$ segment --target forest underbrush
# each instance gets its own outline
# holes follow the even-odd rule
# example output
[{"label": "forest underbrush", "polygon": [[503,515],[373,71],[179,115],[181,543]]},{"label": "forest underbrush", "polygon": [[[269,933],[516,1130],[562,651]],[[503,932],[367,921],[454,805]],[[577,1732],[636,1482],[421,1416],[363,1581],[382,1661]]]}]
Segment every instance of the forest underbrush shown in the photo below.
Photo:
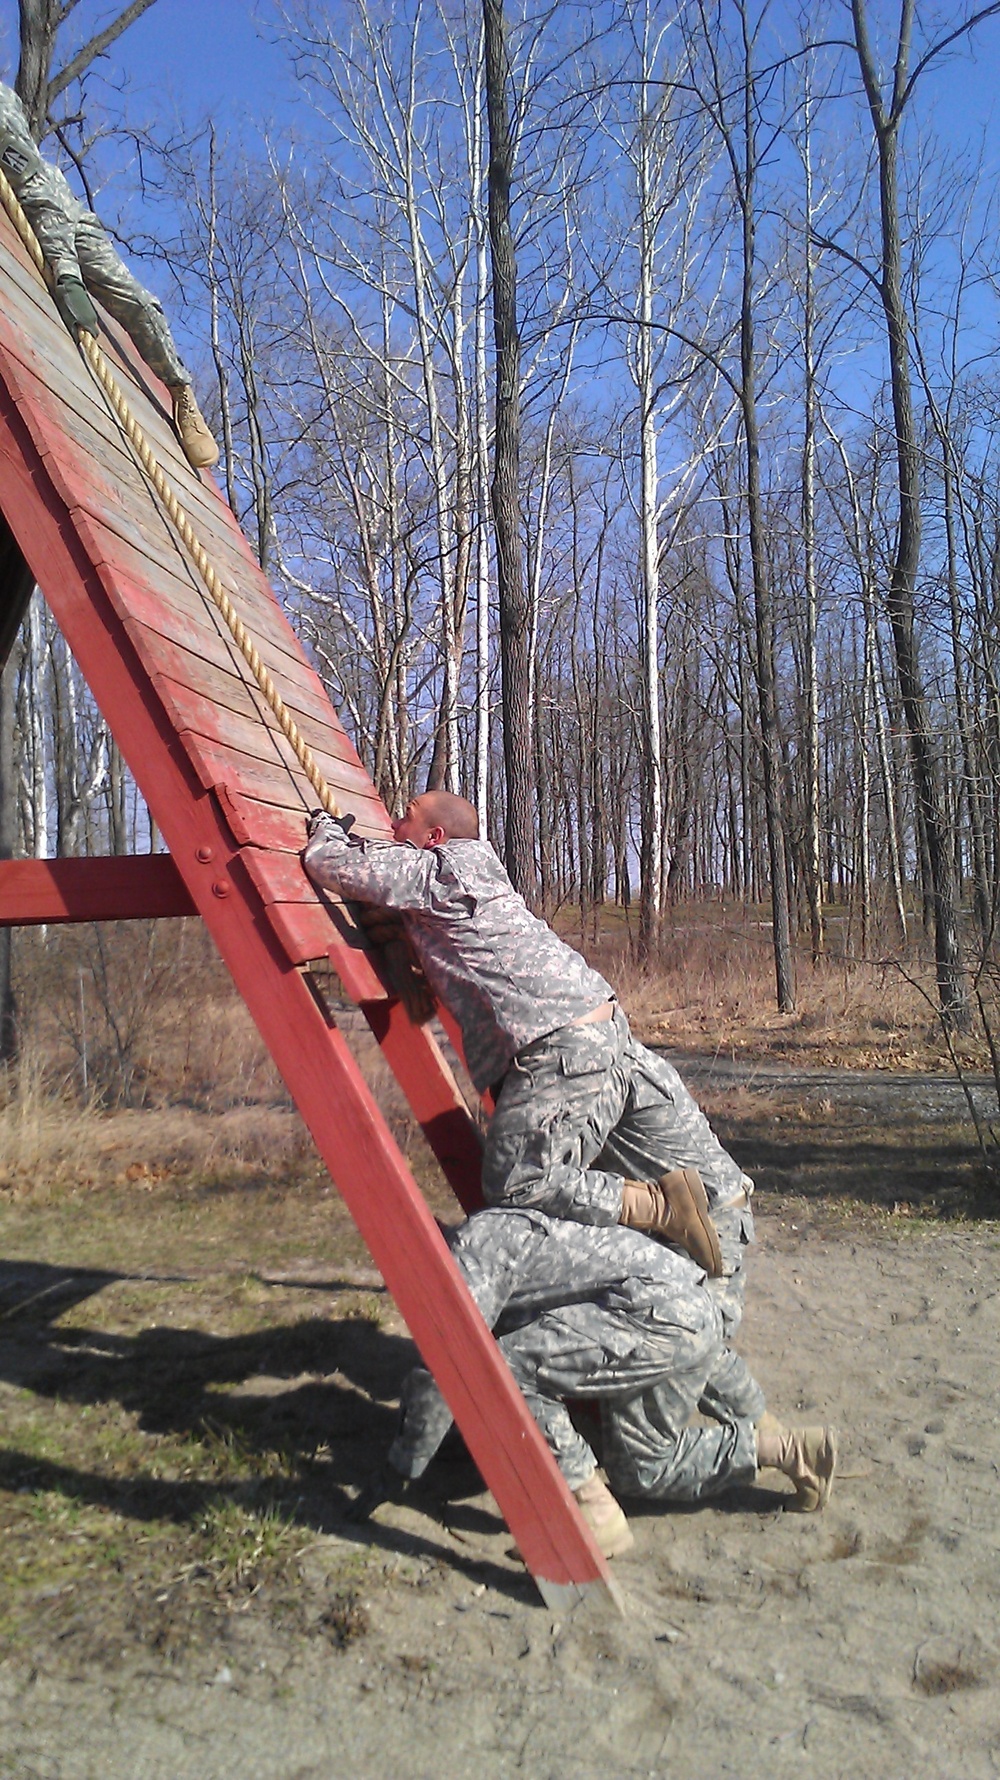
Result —
[{"label": "forest underbrush", "polygon": [[878,935],[863,959],[855,955],[848,914],[835,906],[828,911],[824,957],[814,964],[804,941],[796,947],[796,1009],[791,1014],[777,1011],[771,926],[762,909],[705,901],[678,906],[666,915],[656,964],[637,964],[633,933],[618,910],[606,909],[597,928],[562,910],[556,923],[566,939],[580,947],[614,985],[643,1041],[688,1053],[783,1059],[805,1067],[937,1070],[990,1070],[992,1057],[983,1015],[993,1031],[1000,988],[990,961],[970,955],[970,982],[978,981],[984,999],[982,1012],[973,998],[969,1030],[945,1037],[937,1010],[933,966],[927,946],[912,936],[905,946]]},{"label": "forest underbrush", "polygon": [[[326,1178],[287,1092],[204,929],[195,921],[121,923],[20,933],[15,965],[21,1056],[0,1080],[0,1196],[58,1195],[68,1189],[198,1181],[200,1190],[283,1182],[313,1188]],[[680,907],[667,918],[658,963],[639,965],[621,911],[607,909],[596,934],[592,917],[581,927],[578,911],[561,909],[555,924],[609,978],[643,1040],[684,1056],[792,1064],[800,1068],[989,1074],[989,1036],[978,1010],[968,1033],[946,1036],[934,1011],[933,972],[926,959],[894,956],[862,963],[835,954],[836,913],[830,921],[830,955],[817,966],[800,956],[796,1013],[775,1011],[769,927],[758,912],[706,903]],[[360,1015],[346,1003],[341,1016],[345,1035],[398,1141],[430,1192],[436,1191],[434,1169],[413,1119]],[[981,976],[987,1021],[991,983]]]}]

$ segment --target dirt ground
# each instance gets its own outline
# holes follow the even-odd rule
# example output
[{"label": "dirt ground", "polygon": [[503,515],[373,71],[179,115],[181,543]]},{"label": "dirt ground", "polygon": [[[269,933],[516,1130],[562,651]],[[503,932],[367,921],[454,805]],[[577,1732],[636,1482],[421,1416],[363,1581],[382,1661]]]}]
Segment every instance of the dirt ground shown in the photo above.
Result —
[{"label": "dirt ground", "polygon": [[696,1512],[630,1511],[637,1548],[615,1565],[628,1616],[551,1618],[512,1553],[510,1539],[461,1449],[443,1452],[414,1497],[355,1530],[342,1512],[390,1438],[395,1394],[411,1353],[397,1316],[333,1198],[316,1184],[294,1195],[141,1181],[46,1203],[8,1201],[0,1215],[0,1780],[310,1780],[328,1776],[561,1780],[616,1777],[812,1776],[814,1780],[974,1780],[1000,1773],[997,1342],[1000,1334],[999,1225],[982,1215],[966,1133],[880,1084],[881,1101],[772,1083],[730,1086],[711,1105],[718,1127],[759,1181],[759,1236],[742,1345],[779,1414],[834,1421],[842,1433],[841,1477],[824,1515],[783,1515],[780,1478]]}]

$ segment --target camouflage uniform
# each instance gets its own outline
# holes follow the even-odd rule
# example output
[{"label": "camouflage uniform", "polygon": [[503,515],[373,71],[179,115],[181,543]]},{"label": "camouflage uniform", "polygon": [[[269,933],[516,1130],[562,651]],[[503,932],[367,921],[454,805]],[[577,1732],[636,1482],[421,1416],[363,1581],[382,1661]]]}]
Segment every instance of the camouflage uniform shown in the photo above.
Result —
[{"label": "camouflage uniform", "polygon": [[539,1038],[590,1013],[613,998],[610,986],[531,912],[515,892],[492,846],[481,841],[453,840],[436,849],[419,849],[408,843],[349,840],[335,819],[319,820],[304,854],[305,869],[318,885],[334,888],[350,899],[398,911],[435,996],[453,1014],[461,1029],[466,1064],[476,1088],[483,1092],[504,1077],[514,1056]]},{"label": "camouflage uniform", "polygon": [[133,276],[112,245],[98,217],[77,199],[60,170],[43,159],[32,137],[21,102],[11,88],[0,81],[0,163],[33,228],[54,280],[79,280],[127,331],[149,368],[169,386],[191,385],[191,375],[178,353],[160,303]]},{"label": "camouflage uniform", "polygon": [[724,1277],[714,1285],[729,1339],[742,1316],[744,1250],[754,1234],[748,1192],[753,1186],[720,1144],[674,1068],[635,1040],[619,1007],[610,1019],[578,1024],[614,998],[608,983],[525,906],[488,842],[455,839],[430,850],[393,842],[349,840],[340,824],[329,817],[318,821],[303,859],[310,877],[355,901],[398,910],[433,992],[459,1022],[468,1069],[477,1088],[493,1087],[496,1102],[483,1157],[483,1189],[486,1202],[539,1210],[584,1224],[615,1225],[620,1217],[623,1177],[652,1181],[674,1167],[695,1167],[703,1179],[722,1248]]},{"label": "camouflage uniform", "polygon": [[[474,1214],[452,1238],[452,1252],[485,1319],[489,1323],[570,1488],[578,1489],[597,1468],[594,1453],[570,1420],[565,1398],[588,1399],[601,1404],[608,1473],[621,1493],[692,1502],[753,1478],[756,1471],[756,1436],[750,1415],[713,1429],[688,1426],[707,1384],[726,1363],[720,1314],[701,1270],[687,1257],[631,1230],[554,1220],[539,1212],[494,1209]],[[451,1416],[429,1372],[417,1367],[404,1384],[401,1426],[389,1454],[390,1464],[405,1478],[422,1474],[450,1426]]]},{"label": "camouflage uniform", "polygon": [[747,1178],[723,1148],[672,1064],[637,1042],[620,1007],[609,1021],[564,1027],[519,1052],[505,1075],[489,1131],[483,1165],[483,1185],[486,1202],[536,1207],[556,1216],[600,1224],[618,1221],[622,1178],[655,1181],[663,1172],[682,1167],[696,1167],[703,1181],[722,1249],[724,1276],[715,1286],[729,1339],[741,1321],[744,1290],[743,1253],[753,1235]]}]

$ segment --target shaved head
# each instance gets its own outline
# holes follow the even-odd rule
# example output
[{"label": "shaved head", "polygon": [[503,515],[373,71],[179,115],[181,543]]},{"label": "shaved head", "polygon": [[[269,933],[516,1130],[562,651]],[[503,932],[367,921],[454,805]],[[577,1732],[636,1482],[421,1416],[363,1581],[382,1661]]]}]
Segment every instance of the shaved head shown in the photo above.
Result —
[{"label": "shaved head", "polygon": [[462,797],[445,791],[431,791],[423,794],[417,801],[423,817],[431,824],[442,827],[449,839],[479,839],[479,819],[475,807]]},{"label": "shaved head", "polygon": [[479,836],[479,820],[474,806],[466,800],[452,793],[438,790],[427,792],[410,800],[403,815],[392,824],[396,839],[421,848],[440,846],[451,840],[477,840]]}]

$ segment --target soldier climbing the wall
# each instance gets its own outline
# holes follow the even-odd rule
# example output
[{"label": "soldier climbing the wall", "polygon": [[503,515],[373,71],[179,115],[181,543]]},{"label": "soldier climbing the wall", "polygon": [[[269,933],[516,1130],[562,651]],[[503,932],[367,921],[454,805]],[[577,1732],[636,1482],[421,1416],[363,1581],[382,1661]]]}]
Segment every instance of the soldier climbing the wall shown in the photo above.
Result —
[{"label": "soldier climbing the wall", "polygon": [[[742,1316],[745,1246],[752,1237],[748,1179],[721,1145],[672,1066],[636,1042],[608,983],[528,909],[479,831],[475,808],[452,794],[434,791],[412,799],[389,842],[351,839],[349,822],[314,812],[303,863],[314,881],[360,903],[398,913],[433,992],[457,1021],[472,1082],[495,1099],[483,1157],[483,1194],[492,1210],[472,1218],[455,1240],[455,1255],[488,1322],[498,1323],[502,1347],[590,1523],[609,1556],[632,1542],[620,1506],[597,1477],[594,1455],[572,1436],[561,1402],[565,1394],[604,1398],[606,1461],[621,1492],[687,1500],[753,1475],[758,1465],[776,1465],[795,1478],[801,1507],[822,1507],[833,1473],[836,1443],[824,1428],[791,1433],[766,1417],[763,1396],[742,1358],[727,1345]],[[391,1459],[397,1475],[418,1476],[437,1446],[443,1408],[425,1373],[407,1391],[407,1418]],[[717,1431],[688,1427],[695,1406],[721,1424]]]},{"label": "soldier climbing the wall", "polygon": [[174,426],[188,461],[196,469],[212,467],[219,457],[218,448],[201,414],[193,392],[191,375],[180,357],[160,303],[133,276],[112,245],[98,217],[76,198],[60,170],[43,159],[32,137],[24,110],[14,90],[0,81],[0,163],[35,232],[53,280],[53,295],[61,315],[75,337],[80,329],[98,336],[99,327],[90,292],[125,329],[150,369],[166,383],[171,395]]},{"label": "soldier climbing the wall", "polygon": [[[742,1401],[731,1399],[728,1419],[716,1428],[691,1425],[698,1403],[732,1383],[720,1309],[704,1273],[687,1255],[625,1228],[552,1219],[541,1211],[495,1209],[475,1213],[450,1239],[454,1258],[503,1353],[603,1554],[615,1557],[631,1549],[633,1537],[620,1503],[598,1474],[596,1456],[566,1411],[566,1398],[588,1400],[601,1408],[603,1457],[611,1484],[620,1495],[664,1502],[695,1502],[754,1481],[760,1469],[776,1468],[796,1486],[785,1506],[808,1513],[826,1506],[836,1467],[836,1436],[827,1427],[787,1428],[765,1411],[762,1393],[745,1369]],[[423,1473],[450,1427],[451,1415],[429,1372],[417,1366],[404,1383],[399,1429],[385,1463],[352,1506],[352,1518],[365,1520],[381,1500],[398,1496]]]},{"label": "soldier climbing the wall", "polygon": [[353,841],[341,823],[320,811],[311,816],[304,865],[312,880],[358,902],[397,911],[433,992],[459,1024],[469,1073],[479,1091],[490,1089],[495,1103],[483,1157],[483,1193],[488,1204],[527,1209],[586,1225],[624,1224],[678,1244],[711,1276],[728,1341],[742,1318],[745,1246],[752,1240],[751,1182],[721,1145],[673,1066],[636,1041],[608,983],[525,906],[489,843],[480,840],[476,810],[463,799],[440,791],[415,797],[394,826],[395,842]]}]

